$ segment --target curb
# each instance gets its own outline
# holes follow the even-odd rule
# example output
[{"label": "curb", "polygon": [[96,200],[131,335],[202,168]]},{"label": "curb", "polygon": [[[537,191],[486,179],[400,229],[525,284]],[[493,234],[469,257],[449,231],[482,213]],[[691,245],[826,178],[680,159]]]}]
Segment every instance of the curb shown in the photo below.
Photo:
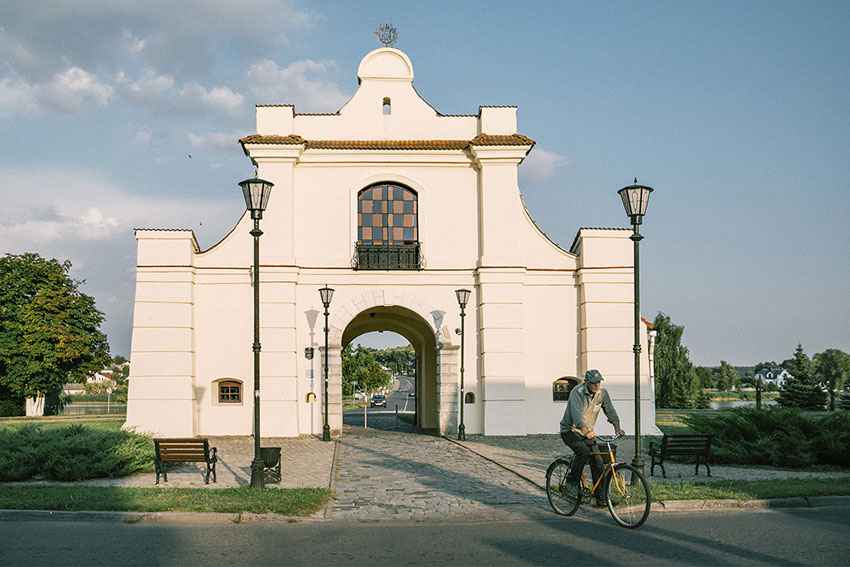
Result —
[{"label": "curb", "polygon": [[0,521],[71,521],[104,522],[134,524],[138,523],[169,524],[181,523],[202,524],[238,524],[316,522],[325,520],[312,516],[288,516],[272,514],[244,513],[165,512],[127,512],[105,511],[61,511],[39,510],[0,510]]},{"label": "curb", "polygon": [[[287,516],[272,514],[242,513],[164,512],[67,511],[31,510],[0,510],[0,521],[75,521],[124,523],[167,524],[185,523],[200,524],[261,524],[284,523],[325,523],[333,519],[317,516]],[[837,506],[850,506],[850,496],[810,497],[784,498],[740,501],[727,499],[723,500],[679,500],[652,502],[652,513],[692,511],[732,510],[763,510],[789,508],[811,508]],[[393,521],[391,520],[369,520],[373,521]],[[449,521],[454,518],[441,518]],[[588,511],[596,511],[589,507]]]}]

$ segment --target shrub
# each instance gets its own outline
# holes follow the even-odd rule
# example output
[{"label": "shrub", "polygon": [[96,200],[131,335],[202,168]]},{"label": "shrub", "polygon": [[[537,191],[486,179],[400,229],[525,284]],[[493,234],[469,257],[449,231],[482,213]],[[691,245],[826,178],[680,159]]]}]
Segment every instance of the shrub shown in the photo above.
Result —
[{"label": "shrub", "polygon": [[0,429],[0,454],[5,455],[0,465],[0,480],[26,480],[41,474],[47,480],[76,481],[94,478],[123,476],[152,468],[154,452],[152,439],[125,431],[113,431],[91,428],[78,424],[60,428],[42,429],[36,425],[28,425],[15,429]]},{"label": "shrub", "polygon": [[795,468],[804,468],[816,465],[827,465],[850,466],[850,414],[839,412],[820,419],[808,416],[799,409],[776,406],[760,409],[750,406],[722,412],[713,416],[703,415],[690,415],[683,419],[692,431],[699,433],[709,433],[714,435],[711,452],[711,462],[730,464],[765,465]]},{"label": "shrub", "polygon": [[0,399],[0,417],[10,417],[23,416],[25,413],[25,405],[23,400],[16,400]]},{"label": "shrub", "polygon": [[818,421],[821,432],[815,443],[815,449],[819,463],[830,464],[845,467],[850,467],[850,412],[839,411],[831,413]]}]

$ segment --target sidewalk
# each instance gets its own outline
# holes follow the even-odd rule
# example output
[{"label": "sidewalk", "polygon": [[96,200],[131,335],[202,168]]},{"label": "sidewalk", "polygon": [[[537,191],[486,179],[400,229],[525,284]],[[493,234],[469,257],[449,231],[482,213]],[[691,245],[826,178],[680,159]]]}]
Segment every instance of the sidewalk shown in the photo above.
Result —
[{"label": "sidewalk", "polygon": [[[281,447],[281,482],[267,484],[271,487],[288,488],[330,487],[333,479],[334,455],[337,445],[336,441],[324,442],[318,436],[303,436],[296,438],[261,438],[261,447]],[[206,465],[202,463],[188,463],[179,467],[169,465],[167,484],[161,477],[159,487],[183,487],[216,489],[249,486],[251,478],[251,468],[254,452],[253,438],[244,436],[235,437],[209,437],[210,446],[217,448],[216,482],[204,483]],[[69,485],[78,484],[106,486],[152,487],[156,485],[156,475],[152,472],[112,479],[94,479],[77,483],[55,483]]]},{"label": "sidewalk", "polygon": [[[263,439],[262,446],[279,446],[282,450],[282,479],[280,483],[267,483],[268,488],[329,487],[333,494],[327,508],[313,516],[314,520],[342,519],[368,521],[386,520],[467,519],[471,521],[500,520],[535,517],[552,517],[544,489],[545,471],[555,456],[569,452],[557,435],[532,435],[524,437],[494,437],[470,436],[464,441],[407,432],[369,429],[347,425],[341,438],[326,443],[316,436]],[[204,485],[202,466],[191,464],[170,470],[168,483],[160,482],[160,487],[224,488],[250,485],[253,440],[249,437],[213,437],[209,443],[218,449],[217,482]],[[647,477],[656,482],[696,482],[709,480],[847,477],[850,473],[815,473],[713,465],[710,478],[701,467],[699,476],[695,476],[693,464],[667,463],[667,480],[662,479],[658,467],[655,476],[649,477],[649,462],[646,458]],[[850,505],[850,496],[818,499],[790,499],[784,502],[691,501],[654,504],[654,511],[730,507],[755,507],[837,505]],[[155,476],[152,472],[121,478],[84,481],[85,485],[155,487]],[[619,460],[630,461],[634,451],[633,438],[623,438],[617,442]],[[167,514],[135,514],[136,520],[166,521]],[[282,518],[264,516],[254,521],[278,521]],[[602,511],[589,509],[582,513],[590,517]],[[221,515],[220,521],[232,521],[231,515]],[[181,515],[191,521],[199,515]],[[242,521],[251,520],[243,514]]]}]

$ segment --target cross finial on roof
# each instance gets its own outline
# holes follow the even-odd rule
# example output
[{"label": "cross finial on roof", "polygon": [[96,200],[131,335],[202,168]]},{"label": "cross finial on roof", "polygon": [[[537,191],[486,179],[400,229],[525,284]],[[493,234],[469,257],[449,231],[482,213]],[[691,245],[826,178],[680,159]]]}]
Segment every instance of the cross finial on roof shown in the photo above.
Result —
[{"label": "cross finial on roof", "polygon": [[379,43],[380,43],[385,47],[393,47],[398,39],[398,34],[396,29],[390,24],[382,24],[377,30],[375,35]]}]

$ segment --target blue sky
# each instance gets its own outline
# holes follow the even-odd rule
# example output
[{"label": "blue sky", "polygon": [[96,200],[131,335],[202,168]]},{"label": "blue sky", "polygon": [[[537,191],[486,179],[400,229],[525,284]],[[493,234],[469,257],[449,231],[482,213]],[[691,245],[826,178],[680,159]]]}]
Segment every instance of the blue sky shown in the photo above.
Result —
[{"label": "blue sky", "polygon": [[129,355],[135,268],[134,227],[192,228],[204,248],[223,237],[243,212],[238,182],[254,173],[236,140],[255,131],[253,105],[294,103],[298,112],[334,112],[355,92],[359,60],[377,45],[374,30],[387,21],[399,29],[398,45],[413,60],[416,90],[442,114],[476,114],[479,105],[517,105],[519,132],[538,142],[520,172],[520,187],[531,216],[552,239],[568,248],[579,226],[629,227],[616,191],[635,178],[655,188],[641,232],[642,310],[647,319],[662,310],[685,328],[684,341],[697,365],[742,364],[790,358],[798,341],[810,355],[834,347],[850,352],[850,233],[847,229],[850,212],[850,2],[528,2],[299,2],[61,2],[7,2],[0,25],[0,253],[32,251],[73,262],[73,274],[106,314],[105,328],[114,354]]}]

